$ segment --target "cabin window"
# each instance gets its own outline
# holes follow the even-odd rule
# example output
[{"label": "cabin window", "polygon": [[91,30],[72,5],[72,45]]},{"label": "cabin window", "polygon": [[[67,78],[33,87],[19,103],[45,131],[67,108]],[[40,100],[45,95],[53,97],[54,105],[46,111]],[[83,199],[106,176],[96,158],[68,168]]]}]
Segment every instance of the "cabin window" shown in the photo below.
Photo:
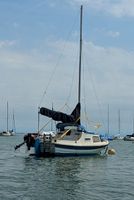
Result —
[{"label": "cabin window", "polygon": [[90,141],[90,138],[85,138],[86,141]]},{"label": "cabin window", "polygon": [[96,136],[93,136],[93,142],[100,142],[100,137]]}]

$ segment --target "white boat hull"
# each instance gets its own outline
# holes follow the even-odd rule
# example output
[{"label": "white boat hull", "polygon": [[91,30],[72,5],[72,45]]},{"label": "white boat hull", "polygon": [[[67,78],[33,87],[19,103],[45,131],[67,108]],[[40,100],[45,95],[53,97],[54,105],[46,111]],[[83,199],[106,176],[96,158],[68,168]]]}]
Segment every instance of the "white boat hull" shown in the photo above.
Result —
[{"label": "white boat hull", "polygon": [[103,150],[104,152],[105,150],[107,146],[108,145],[96,147],[85,146],[87,147],[79,146],[80,147],[76,146],[75,147],[73,146],[69,146],[59,145],[55,145],[55,155],[94,155],[101,154]]},{"label": "white boat hull", "polygon": [[0,136],[7,136],[7,137],[12,135],[10,134],[12,133],[4,131],[0,133]]},{"label": "white boat hull", "polygon": [[73,141],[63,140],[57,140],[55,143],[55,155],[89,155],[100,154],[105,151],[109,143],[108,141],[101,141],[93,143],[92,139],[92,136],[88,135],[83,133],[83,138],[91,137],[91,139],[88,141],[87,142],[82,140],[82,138],[78,141],[77,142]]},{"label": "white boat hull", "polygon": [[134,141],[134,137],[124,137],[124,141]]},{"label": "white boat hull", "polygon": [[[80,156],[97,155],[101,155],[106,154],[109,143],[107,140],[101,140],[99,136],[97,135],[91,134],[87,134],[81,131],[79,135],[77,131],[72,130],[73,132],[72,134],[68,135],[64,135],[64,138],[62,138],[57,135],[52,137],[52,135],[47,133],[43,134],[45,135],[35,136],[35,139],[32,147],[34,147],[35,153],[35,155],[39,157],[61,156]],[[28,137],[30,136],[28,135],[27,137],[28,141],[30,141],[30,139],[34,135],[31,135],[29,139]],[[76,136],[75,139],[70,139],[73,137],[71,136]]]}]

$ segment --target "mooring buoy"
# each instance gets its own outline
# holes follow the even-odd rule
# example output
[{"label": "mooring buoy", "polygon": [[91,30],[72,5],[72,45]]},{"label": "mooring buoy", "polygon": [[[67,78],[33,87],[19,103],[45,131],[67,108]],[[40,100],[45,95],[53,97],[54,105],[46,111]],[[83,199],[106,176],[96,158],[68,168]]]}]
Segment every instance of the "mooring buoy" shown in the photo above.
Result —
[{"label": "mooring buoy", "polygon": [[113,149],[108,149],[108,152],[107,150],[108,155],[115,155],[116,152],[115,149],[111,148]]}]

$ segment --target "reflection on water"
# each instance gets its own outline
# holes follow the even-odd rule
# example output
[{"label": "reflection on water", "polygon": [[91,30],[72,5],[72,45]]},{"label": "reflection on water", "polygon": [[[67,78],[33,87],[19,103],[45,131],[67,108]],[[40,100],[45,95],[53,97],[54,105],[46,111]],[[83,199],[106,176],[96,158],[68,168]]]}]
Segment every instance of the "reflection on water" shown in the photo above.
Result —
[{"label": "reflection on water", "polygon": [[133,179],[134,173],[133,168],[134,158],[133,154],[134,150],[134,144],[122,141],[115,141],[111,142],[111,146],[116,150],[116,154],[114,156],[94,157],[69,157],[61,158],[63,157],[47,158],[40,158],[30,157],[25,154],[25,150],[24,146],[20,151],[14,152],[14,145],[19,142],[14,141],[20,139],[20,143],[22,138],[17,138],[16,135],[13,139],[13,137],[8,138],[8,140],[4,138],[0,139],[0,185],[0,199],[7,200],[5,199],[20,200],[42,200],[46,199],[47,200],[52,199],[61,200],[65,199],[72,200],[85,200],[91,199],[96,200],[101,199],[105,200],[106,199],[133,200]]}]

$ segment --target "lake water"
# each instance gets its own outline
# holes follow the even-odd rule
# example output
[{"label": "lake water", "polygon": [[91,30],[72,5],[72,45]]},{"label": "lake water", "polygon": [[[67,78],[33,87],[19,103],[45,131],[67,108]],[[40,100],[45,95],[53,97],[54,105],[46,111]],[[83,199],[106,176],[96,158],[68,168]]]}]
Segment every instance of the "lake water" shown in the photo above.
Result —
[{"label": "lake water", "polygon": [[134,200],[134,143],[125,141],[111,141],[110,146],[116,150],[116,154],[111,156],[110,155],[101,157],[97,156],[93,157],[67,157],[63,158],[59,157],[51,158],[41,158],[29,157],[25,147],[21,148],[15,152],[13,147],[23,141],[23,135],[18,135],[11,137],[0,137],[0,200],[107,200]]}]

